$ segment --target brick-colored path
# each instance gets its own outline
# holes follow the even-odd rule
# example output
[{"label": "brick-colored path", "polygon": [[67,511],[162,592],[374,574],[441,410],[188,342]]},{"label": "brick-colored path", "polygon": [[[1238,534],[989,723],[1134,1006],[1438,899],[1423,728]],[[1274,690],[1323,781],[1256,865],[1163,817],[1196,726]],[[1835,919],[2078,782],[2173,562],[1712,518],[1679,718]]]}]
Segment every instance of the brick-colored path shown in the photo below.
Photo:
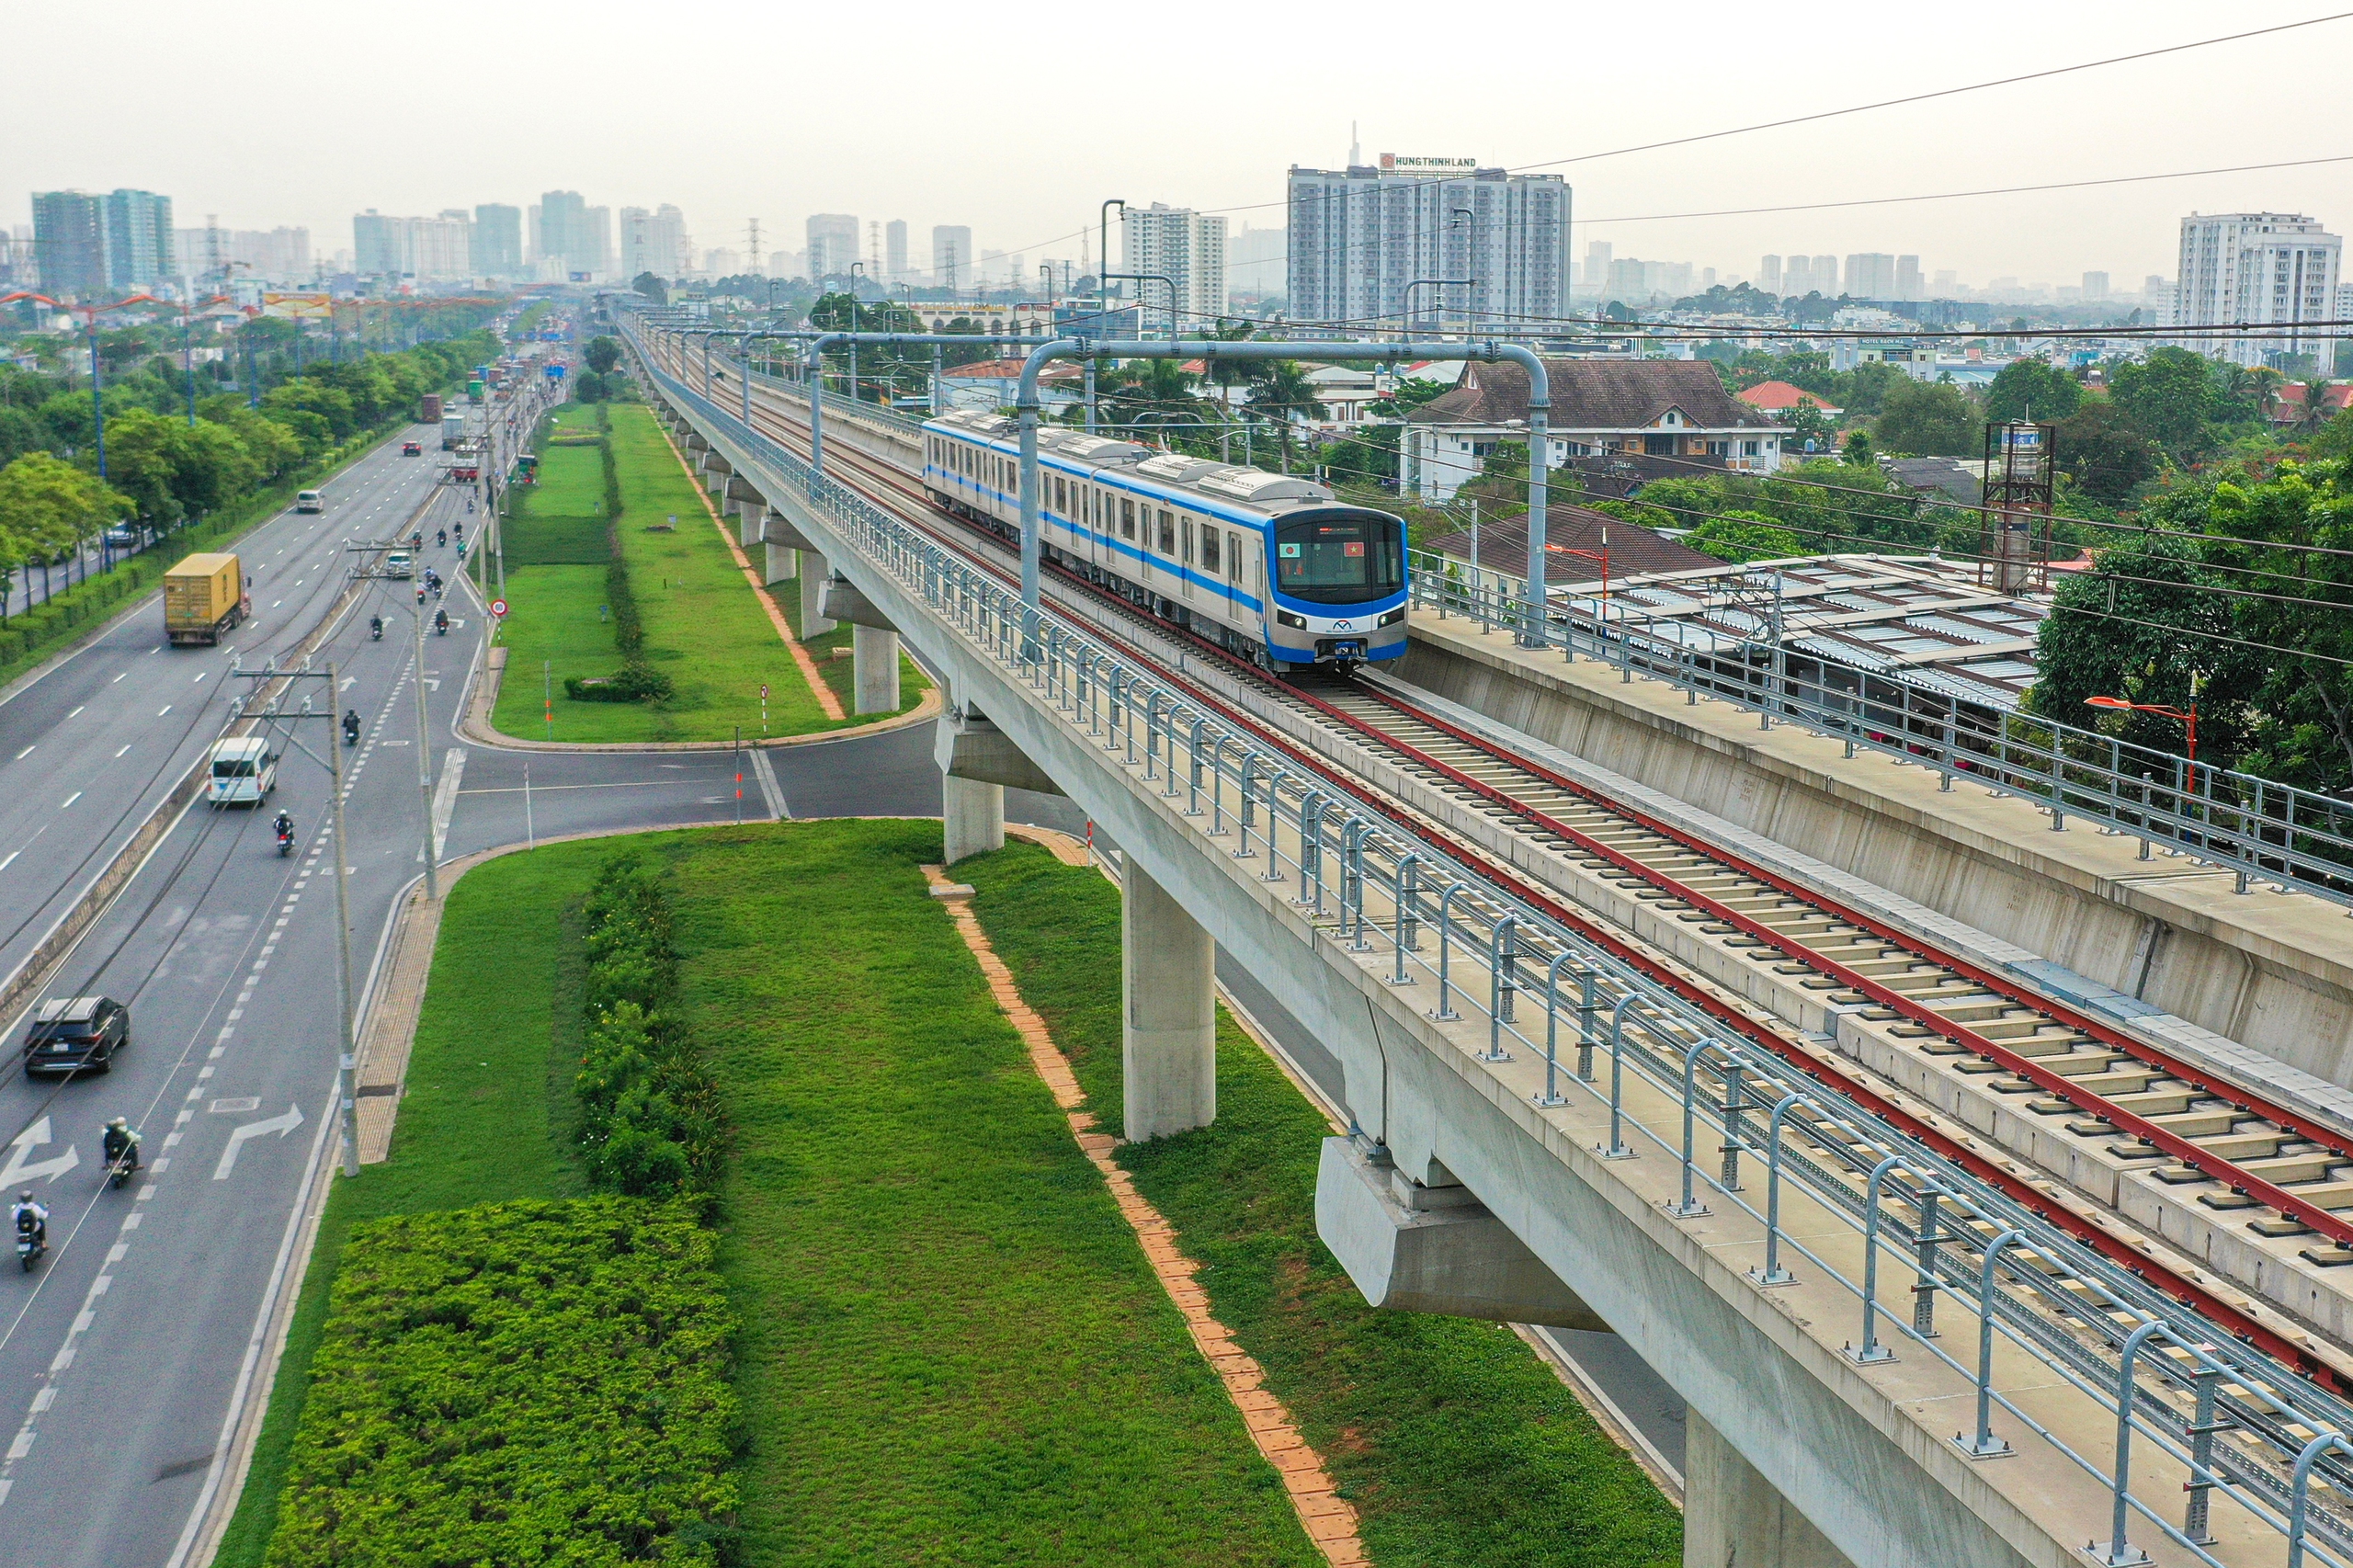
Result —
[{"label": "brick-colored path", "polygon": [[829,687],[806,647],[794,636],[789,622],[737,541],[666,427],[656,426],[730,552],[780,638],[790,653],[827,719],[838,722],[847,716],[837,695]]},{"label": "brick-colored path", "polygon": [[1078,1145],[1102,1176],[1164,1288],[1183,1315],[1195,1343],[1222,1380],[1256,1445],[1281,1476],[1291,1502],[1310,1537],[1336,1568],[1369,1563],[1352,1506],[1338,1496],[1320,1458],[1301,1437],[1280,1401],[1265,1388],[1262,1370],[1210,1313],[1207,1295],[1193,1280],[1199,1267],[1181,1252],[1174,1228],[1135,1190],[1131,1177],[1111,1157],[1119,1140],[1099,1131],[1072,1069],[1038,1015],[1027,1005],[969,905],[969,890],[952,882],[939,867],[926,866],[926,875],[978,962],[996,1003],[1024,1040],[1035,1070],[1066,1114]]}]

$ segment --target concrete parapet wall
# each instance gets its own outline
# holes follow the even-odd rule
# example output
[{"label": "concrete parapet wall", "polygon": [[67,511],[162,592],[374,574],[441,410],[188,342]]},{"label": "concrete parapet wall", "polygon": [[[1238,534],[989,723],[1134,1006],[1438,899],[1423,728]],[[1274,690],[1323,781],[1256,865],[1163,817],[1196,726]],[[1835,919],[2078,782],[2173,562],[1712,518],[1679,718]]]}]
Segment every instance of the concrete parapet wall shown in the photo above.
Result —
[{"label": "concrete parapet wall", "polygon": [[1760,733],[1756,715],[1720,702],[1688,705],[1685,693],[1658,681],[1623,681],[1615,667],[1514,649],[1504,635],[1415,610],[1399,678],[2047,959],[2131,999],[2337,1085],[2353,1085],[2353,923],[2339,905],[2263,891],[2236,896],[2232,874],[2163,852],[2143,862],[2135,838],[2105,836],[2079,819],[2053,833],[2047,812],[1961,780],[1941,792],[1935,770],[1867,753],[1845,759],[1841,743],[1786,723]]}]

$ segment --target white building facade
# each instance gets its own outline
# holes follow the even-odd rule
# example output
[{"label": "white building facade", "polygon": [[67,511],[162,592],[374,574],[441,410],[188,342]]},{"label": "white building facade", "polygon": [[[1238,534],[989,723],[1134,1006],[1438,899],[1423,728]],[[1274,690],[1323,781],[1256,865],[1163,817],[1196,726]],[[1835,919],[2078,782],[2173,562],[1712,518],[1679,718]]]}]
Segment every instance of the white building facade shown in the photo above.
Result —
[{"label": "white building facade", "polygon": [[1443,317],[1500,331],[1520,323],[1538,327],[1569,314],[1571,189],[1559,175],[1514,175],[1464,159],[1382,156],[1377,164],[1331,171],[1293,166],[1289,175],[1289,305],[1293,323],[1370,325],[1399,321],[1406,312],[1408,286],[1428,278],[1464,281],[1412,289],[1412,324],[1434,328]]},{"label": "white building facade", "polygon": [[[1176,289],[1175,305],[1179,329],[1188,331],[1210,325],[1229,308],[1226,267],[1226,219],[1154,203],[1150,208],[1123,208],[1123,271],[1168,278]],[[1170,303],[1167,288],[1156,282],[1130,281],[1129,297],[1142,301],[1146,321],[1169,319],[1163,312]]]},{"label": "white building facade", "polygon": [[[2178,272],[2169,324],[2182,327],[2236,324],[2263,325],[2327,321],[2334,316],[2343,241],[2308,215],[2258,212],[2188,216],[2181,221]],[[2333,347],[2333,334],[2324,327],[2306,334],[2294,331],[2234,339],[2185,335],[2180,344],[2212,357],[2252,367],[2279,353],[2317,353],[2325,361]]]}]

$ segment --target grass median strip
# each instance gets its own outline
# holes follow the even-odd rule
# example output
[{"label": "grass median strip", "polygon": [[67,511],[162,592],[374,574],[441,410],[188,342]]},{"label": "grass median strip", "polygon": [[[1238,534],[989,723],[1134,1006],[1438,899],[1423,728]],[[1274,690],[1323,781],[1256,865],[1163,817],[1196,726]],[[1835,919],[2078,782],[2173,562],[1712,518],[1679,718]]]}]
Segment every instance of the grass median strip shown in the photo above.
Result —
[{"label": "grass median strip", "polygon": [[[1211,1128],[1115,1152],[1141,1194],[1176,1228],[1216,1316],[1256,1362],[1360,1515],[1359,1531],[1374,1562],[1433,1568],[1505,1563],[1603,1568],[1679,1562],[1681,1527],[1674,1508],[1531,1351],[1501,1324],[1370,1310],[1314,1233],[1313,1197],[1324,1119],[1222,1010],[1218,1056],[1218,1119]],[[1045,1019],[1090,1101],[1102,1107],[1120,1104],[1120,894],[1093,871],[1063,866],[1037,846],[1019,844],[954,868],[976,891],[972,908],[1030,1006]]]},{"label": "grass median strip", "polygon": [[[510,650],[493,723],[500,732],[529,739],[549,739],[545,695],[551,690],[555,741],[591,744],[729,740],[763,734],[762,687],[767,687],[765,733],[788,736],[870,721],[828,718],[756,591],[748,585],[650,412],[639,403],[605,404],[620,515],[613,524],[642,629],[644,665],[670,680],[673,694],[656,701],[589,701],[565,695],[563,680],[609,678],[623,665],[614,642],[616,608],[604,574],[581,557],[582,520],[611,521],[587,480],[603,461],[596,448],[550,445],[541,468],[557,470],[511,524],[507,595],[512,610],[499,634]],[[565,411],[559,430],[589,429],[593,411]],[[920,678],[908,684],[909,702],[921,699]]]},{"label": "grass median strip", "polygon": [[[677,968],[675,1009],[728,1119],[713,1259],[733,1314],[740,1510],[706,1532],[674,1531],[679,1562],[708,1542],[745,1564],[1315,1564],[1319,1557],[1098,1176],[1089,1166],[919,869],[940,853],[937,823],[880,821],[792,824],[640,835],[625,841],[665,887]],[[354,1424],[381,1408],[340,1389],[306,1415],[311,1375],[404,1376],[377,1342],[375,1287],[336,1285],[337,1327],[326,1329],[326,1293],[341,1267],[410,1270],[396,1244],[432,1233],[442,1210],[498,1199],[528,1218],[535,1200],[578,1199],[589,1186],[577,1139],[592,888],[620,846],[586,840],[485,862],[451,892],[389,1162],[336,1183],[243,1506],[219,1563],[254,1568],[282,1513],[301,1540],[325,1471],[288,1462],[303,1421]],[[494,1473],[499,1458],[451,1451],[443,1467],[452,1478]],[[544,1467],[510,1478],[501,1495],[544,1497]],[[491,1247],[468,1230],[448,1233],[474,1257]],[[434,1561],[521,1561],[460,1550]],[[273,1568],[313,1561],[272,1553]]]}]

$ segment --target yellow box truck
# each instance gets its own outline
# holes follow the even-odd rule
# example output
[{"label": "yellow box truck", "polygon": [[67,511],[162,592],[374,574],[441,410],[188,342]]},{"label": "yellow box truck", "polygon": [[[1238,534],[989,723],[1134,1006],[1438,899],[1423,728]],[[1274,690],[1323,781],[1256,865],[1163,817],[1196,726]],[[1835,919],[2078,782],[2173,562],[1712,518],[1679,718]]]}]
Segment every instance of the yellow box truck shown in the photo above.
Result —
[{"label": "yellow box truck", "polygon": [[193,553],[165,573],[164,594],[165,628],[170,643],[211,645],[244,619],[248,607],[239,557],[233,553]]}]

